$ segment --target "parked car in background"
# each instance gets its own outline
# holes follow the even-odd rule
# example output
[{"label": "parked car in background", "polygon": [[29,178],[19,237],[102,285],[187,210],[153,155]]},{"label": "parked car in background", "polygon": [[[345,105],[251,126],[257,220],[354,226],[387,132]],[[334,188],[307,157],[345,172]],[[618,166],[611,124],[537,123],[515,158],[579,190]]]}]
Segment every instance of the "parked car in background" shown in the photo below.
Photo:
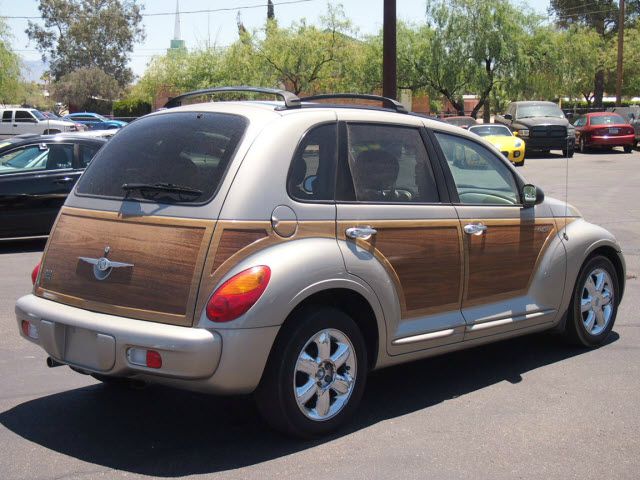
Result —
[{"label": "parked car in background", "polygon": [[473,117],[465,116],[454,116],[452,117],[444,117],[443,120],[447,123],[453,125],[458,126],[464,129],[468,129],[470,127],[479,124]]},{"label": "parked car in background", "polygon": [[488,124],[472,126],[467,129],[473,133],[483,137],[501,151],[502,154],[512,163],[517,166],[524,166],[525,158],[525,142],[521,139],[517,137],[504,125]]},{"label": "parked car in background", "polygon": [[[62,117],[52,112],[48,111],[45,111],[41,112],[47,119],[52,120],[62,120]],[[73,122],[76,127],[77,132],[82,132],[88,130],[87,126],[81,123],[71,121]]]},{"label": "parked car in background", "polygon": [[[396,100],[382,99],[388,108],[318,103],[316,97],[299,98],[289,91],[230,86],[173,97],[165,110],[148,115],[121,130],[96,156],[63,207],[40,264],[33,270],[33,292],[19,299],[15,309],[19,335],[48,352],[48,366],[66,365],[109,384],[127,378],[223,395],[255,393],[258,408],[270,424],[287,433],[307,437],[323,435],[340,427],[357,412],[369,371],[553,327],[584,348],[603,345],[613,327],[625,284],[625,265],[620,246],[611,233],[582,219],[578,211],[564,202],[545,197],[541,189],[527,182],[491,143],[460,128],[409,114]],[[210,102],[209,96],[230,91],[279,95],[284,101]],[[181,105],[184,100],[205,94],[207,102]],[[401,381],[392,394],[403,396]]]},{"label": "parked car in background", "polygon": [[575,142],[575,129],[569,122],[560,108],[554,102],[536,101],[518,101],[510,104],[504,115],[496,115],[495,122],[505,125],[515,134],[526,141],[527,152],[536,151],[547,153],[552,150],[561,150],[564,156],[573,157]]},{"label": "parked car in background", "polygon": [[83,124],[87,126],[91,130],[117,129],[121,128],[127,124],[127,122],[109,119],[96,113],[84,112],[76,113],[69,114],[62,118],[66,120]]},{"label": "parked car in background", "polygon": [[634,129],[623,117],[616,113],[606,112],[593,112],[578,117],[574,123],[576,139],[580,152],[584,153],[591,148],[605,148],[622,147],[626,153],[631,153],[636,140]]},{"label": "parked car in background", "polygon": [[74,131],[78,131],[79,127],[72,121],[49,119],[38,110],[30,108],[4,108],[0,110],[0,139],[12,137],[18,135],[30,133],[40,135]]},{"label": "parked car in background", "polygon": [[624,107],[612,107],[608,109],[608,111],[616,113],[620,115],[634,128],[635,140],[634,146],[637,147],[640,142],[640,106],[634,105],[636,106]]},{"label": "parked car in background", "polygon": [[6,238],[43,235],[48,234],[60,208],[81,174],[101,147],[106,143],[106,139],[67,134],[45,136],[27,135],[0,142],[0,238]]}]

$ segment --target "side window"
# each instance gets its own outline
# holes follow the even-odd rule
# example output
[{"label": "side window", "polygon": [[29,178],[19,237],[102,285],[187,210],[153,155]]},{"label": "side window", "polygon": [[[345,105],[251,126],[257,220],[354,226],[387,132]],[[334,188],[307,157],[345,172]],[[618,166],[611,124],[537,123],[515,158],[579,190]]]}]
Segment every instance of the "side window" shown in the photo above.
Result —
[{"label": "side window", "polygon": [[49,146],[49,152],[44,167],[48,170],[67,169],[72,168],[73,150],[73,144],[53,144]]},{"label": "side window", "polygon": [[15,149],[0,155],[0,174],[15,173],[44,168],[48,152],[46,145],[31,145]]},{"label": "side window", "polygon": [[303,201],[325,201],[335,199],[333,194],[337,148],[337,129],[336,124],[326,124],[314,128],[307,133],[298,147],[292,161],[287,180],[287,190],[292,198]]},{"label": "side window", "polygon": [[22,110],[17,110],[15,113],[15,122],[28,123],[35,123],[36,121],[35,119],[30,112]]},{"label": "side window", "polygon": [[576,121],[574,125],[580,127],[584,126],[586,123],[586,117],[582,116],[576,120]]},{"label": "side window", "polygon": [[462,137],[438,132],[434,132],[446,159],[455,182],[460,202],[465,204],[508,205],[516,205],[520,203],[519,191],[513,174],[504,162],[489,150],[477,143]]},{"label": "side window", "polygon": [[10,123],[12,120],[12,115],[13,111],[11,110],[5,110],[3,113],[2,118],[2,122],[5,123]]},{"label": "side window", "polygon": [[350,124],[347,128],[348,132],[348,160],[354,187],[356,200],[366,202],[399,202],[432,203],[439,201],[438,192],[426,149],[419,130],[415,128],[379,125]]},{"label": "side window", "polygon": [[80,145],[80,168],[86,168],[90,163],[93,158],[100,148],[100,145]]}]

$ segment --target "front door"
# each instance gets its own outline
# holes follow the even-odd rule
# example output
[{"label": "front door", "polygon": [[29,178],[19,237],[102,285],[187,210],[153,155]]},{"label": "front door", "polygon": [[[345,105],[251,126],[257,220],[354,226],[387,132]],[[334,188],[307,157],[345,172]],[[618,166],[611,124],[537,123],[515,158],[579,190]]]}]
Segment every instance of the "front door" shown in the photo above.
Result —
[{"label": "front door", "polygon": [[349,180],[344,185],[338,184],[337,221],[337,235],[347,270],[371,284],[385,310],[387,329],[387,351],[394,355],[462,341],[465,325],[460,310],[463,268],[460,226],[453,205],[442,203],[438,187],[438,170],[435,175],[430,159],[436,154],[426,141],[417,119],[415,125],[404,126],[377,124],[341,123],[342,146],[341,159],[343,171],[337,178]]},{"label": "front door", "polygon": [[561,300],[565,269],[564,248],[555,240],[557,231],[555,221],[544,205],[523,209],[520,196],[521,183],[509,166],[488,148],[465,137],[435,131],[435,137],[445,159],[443,166],[453,185],[456,205],[463,237],[465,257],[465,273],[462,304],[462,312],[467,323],[465,340],[519,328],[525,328],[553,321]]}]

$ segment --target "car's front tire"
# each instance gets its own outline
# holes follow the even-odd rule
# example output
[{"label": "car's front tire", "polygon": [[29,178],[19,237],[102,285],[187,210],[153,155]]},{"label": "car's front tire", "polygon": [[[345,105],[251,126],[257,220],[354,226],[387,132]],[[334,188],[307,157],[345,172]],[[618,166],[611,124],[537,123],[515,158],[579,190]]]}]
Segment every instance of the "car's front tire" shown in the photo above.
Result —
[{"label": "car's front tire", "polygon": [[631,145],[625,145],[623,148],[625,153],[632,153],[633,149],[633,146]]},{"label": "car's front tire", "polygon": [[572,147],[568,149],[563,149],[562,152],[564,157],[572,158],[574,155],[574,148]]},{"label": "car's front tire", "polygon": [[339,428],[352,417],[361,399],[365,386],[367,371],[367,353],[362,333],[352,318],[336,308],[324,306],[317,306],[301,310],[287,322],[275,343],[262,379],[255,395],[258,408],[265,419],[271,426],[284,433],[298,437],[311,438],[324,435]]},{"label": "car's front tire", "polygon": [[618,307],[619,281],[615,267],[609,259],[600,254],[589,259],[582,267],[575,286],[565,328],[565,334],[572,343],[588,347],[595,347],[600,345],[605,341],[614,325]]}]

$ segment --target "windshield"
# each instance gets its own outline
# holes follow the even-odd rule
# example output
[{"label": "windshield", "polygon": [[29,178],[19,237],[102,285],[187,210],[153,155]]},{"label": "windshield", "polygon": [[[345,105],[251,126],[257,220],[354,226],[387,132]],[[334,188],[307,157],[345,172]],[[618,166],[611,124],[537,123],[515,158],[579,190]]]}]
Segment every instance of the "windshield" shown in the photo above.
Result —
[{"label": "windshield", "polygon": [[498,125],[489,125],[485,126],[478,126],[470,127],[468,130],[480,136],[512,136],[511,131],[507,127]]},{"label": "windshield", "polygon": [[517,112],[517,119],[527,118],[534,117],[544,117],[561,118],[565,118],[564,114],[560,108],[556,105],[548,105],[545,104],[541,105],[525,105],[518,107]]},{"label": "windshield", "polygon": [[31,110],[31,113],[39,120],[46,120],[46,116],[44,115],[39,111],[34,109],[35,110]]},{"label": "windshield", "polygon": [[602,115],[600,116],[592,116],[590,120],[590,125],[598,125],[619,124],[626,124],[627,122],[619,115]]},{"label": "windshield", "polygon": [[[159,203],[202,203],[211,199],[217,191],[246,127],[246,119],[237,115],[204,112],[181,112],[155,115],[142,118],[132,123],[116,135],[98,153],[78,183],[77,193],[100,197],[150,199],[144,190],[122,187],[128,185],[143,184],[148,186],[161,185],[172,187],[152,199]],[[175,193],[173,187],[200,191],[198,195],[183,196]]]}]

